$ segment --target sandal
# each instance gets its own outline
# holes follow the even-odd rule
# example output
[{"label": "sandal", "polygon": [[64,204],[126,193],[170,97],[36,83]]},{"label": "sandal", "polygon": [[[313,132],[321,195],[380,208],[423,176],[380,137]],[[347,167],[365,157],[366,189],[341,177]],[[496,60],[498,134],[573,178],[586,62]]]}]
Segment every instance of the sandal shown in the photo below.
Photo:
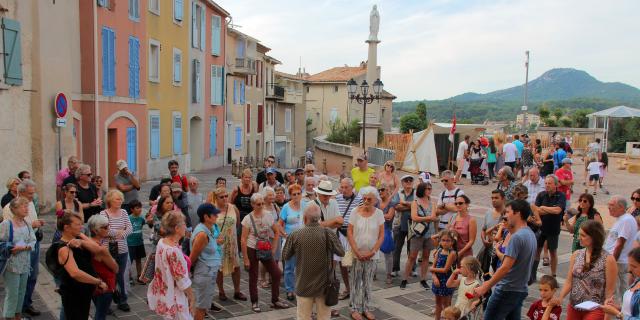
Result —
[{"label": "sandal", "polygon": [[331,310],[331,318],[339,317],[340,315],[339,310]]},{"label": "sandal", "polygon": [[260,313],[261,312],[261,308],[260,308],[258,303],[253,303],[252,306],[252,311],[256,313]]},{"label": "sandal", "polygon": [[543,260],[543,266],[549,266],[550,262],[549,264],[549,258],[544,257]]},{"label": "sandal", "polygon": [[293,293],[288,293],[286,294],[287,300],[291,301],[295,300],[295,297]]},{"label": "sandal", "polygon": [[349,298],[350,296],[350,292],[346,291],[344,291],[339,295],[338,299],[340,300],[344,300]]},{"label": "sandal", "polygon": [[371,320],[375,320],[375,315],[369,311],[366,311],[362,314],[364,315],[366,319]]},{"label": "sandal", "polygon": [[222,293],[219,293],[219,300],[222,301],[227,301],[228,299],[225,293],[224,292],[220,292]]},{"label": "sandal", "polygon": [[286,309],[290,307],[289,305],[280,301],[278,301],[274,303],[273,302],[272,307],[274,309]]},{"label": "sandal", "polygon": [[353,311],[351,314],[351,318],[354,320],[363,320],[362,317],[362,315],[356,311]]},{"label": "sandal", "polygon": [[262,288],[270,288],[270,285],[267,280],[261,280],[259,286]]},{"label": "sandal", "polygon": [[247,297],[242,293],[240,292],[236,292],[233,297],[235,301],[236,300],[243,301],[247,301]]}]

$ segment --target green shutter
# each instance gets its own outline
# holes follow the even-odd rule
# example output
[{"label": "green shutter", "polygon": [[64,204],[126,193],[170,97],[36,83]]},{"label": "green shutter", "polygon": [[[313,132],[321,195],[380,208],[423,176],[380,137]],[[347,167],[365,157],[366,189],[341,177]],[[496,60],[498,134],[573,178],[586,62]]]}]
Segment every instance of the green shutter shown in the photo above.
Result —
[{"label": "green shutter", "polygon": [[2,23],[1,25],[3,37],[4,67],[4,78],[6,83],[12,85],[22,85],[22,70],[20,32],[20,24],[18,21],[5,18],[2,18]]}]

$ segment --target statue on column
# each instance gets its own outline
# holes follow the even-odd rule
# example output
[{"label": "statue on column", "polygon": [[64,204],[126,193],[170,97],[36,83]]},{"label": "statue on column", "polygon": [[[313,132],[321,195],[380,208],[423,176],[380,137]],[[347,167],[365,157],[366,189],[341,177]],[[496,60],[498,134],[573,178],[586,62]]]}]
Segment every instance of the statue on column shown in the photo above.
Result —
[{"label": "statue on column", "polygon": [[371,41],[378,41],[378,33],[379,29],[380,17],[379,13],[377,9],[377,5],[374,5],[371,11],[370,16],[370,35],[368,40]]}]

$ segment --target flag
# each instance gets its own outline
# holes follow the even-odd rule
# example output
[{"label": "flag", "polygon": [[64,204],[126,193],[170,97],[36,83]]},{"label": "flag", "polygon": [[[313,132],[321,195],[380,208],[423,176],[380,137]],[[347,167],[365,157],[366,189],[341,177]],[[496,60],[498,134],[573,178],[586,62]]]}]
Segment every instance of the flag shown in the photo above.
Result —
[{"label": "flag", "polygon": [[455,142],[454,141],[454,137],[456,130],[456,119],[455,112],[453,115],[452,126],[450,130],[449,138],[448,138],[451,143]]}]

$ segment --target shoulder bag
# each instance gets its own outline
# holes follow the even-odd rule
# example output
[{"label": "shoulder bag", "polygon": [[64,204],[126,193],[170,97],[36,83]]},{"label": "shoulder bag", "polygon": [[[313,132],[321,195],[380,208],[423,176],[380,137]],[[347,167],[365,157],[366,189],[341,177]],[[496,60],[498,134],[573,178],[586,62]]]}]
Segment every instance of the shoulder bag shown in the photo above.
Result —
[{"label": "shoulder bag", "polygon": [[329,245],[330,240],[329,237],[329,233],[325,228],[325,234],[326,248],[328,260],[330,266],[327,270],[327,283],[325,287],[324,293],[325,301],[325,305],[329,306],[329,307],[337,305],[338,301],[339,292],[340,286],[340,282],[336,277],[335,270],[335,266],[332,257],[333,255]]},{"label": "shoulder bag", "polygon": [[[422,237],[428,232],[430,225],[430,223],[420,222],[414,222],[412,229],[414,236]],[[418,204],[418,214],[421,218],[426,216],[424,214],[425,210],[422,206],[422,205]],[[424,213],[421,216],[420,212]],[[417,199],[416,202],[417,204]]]},{"label": "shoulder bag", "polygon": [[[344,218],[347,214],[356,196],[354,193],[351,198],[345,210],[342,215],[343,220]],[[346,237],[347,235],[347,227],[344,225],[337,229],[337,236],[339,232],[340,233],[344,236]]]},{"label": "shoulder bag", "polygon": [[253,227],[256,239],[256,255],[259,261],[269,261],[273,259],[272,248],[271,243],[268,239],[264,239],[258,236],[258,232],[253,216],[249,214],[250,219]]},{"label": "shoulder bag", "polygon": [[4,274],[5,271],[8,265],[8,263],[12,256],[11,250],[12,250],[14,246],[13,241],[13,224],[9,219],[9,236],[7,240],[0,242],[0,275]]}]

